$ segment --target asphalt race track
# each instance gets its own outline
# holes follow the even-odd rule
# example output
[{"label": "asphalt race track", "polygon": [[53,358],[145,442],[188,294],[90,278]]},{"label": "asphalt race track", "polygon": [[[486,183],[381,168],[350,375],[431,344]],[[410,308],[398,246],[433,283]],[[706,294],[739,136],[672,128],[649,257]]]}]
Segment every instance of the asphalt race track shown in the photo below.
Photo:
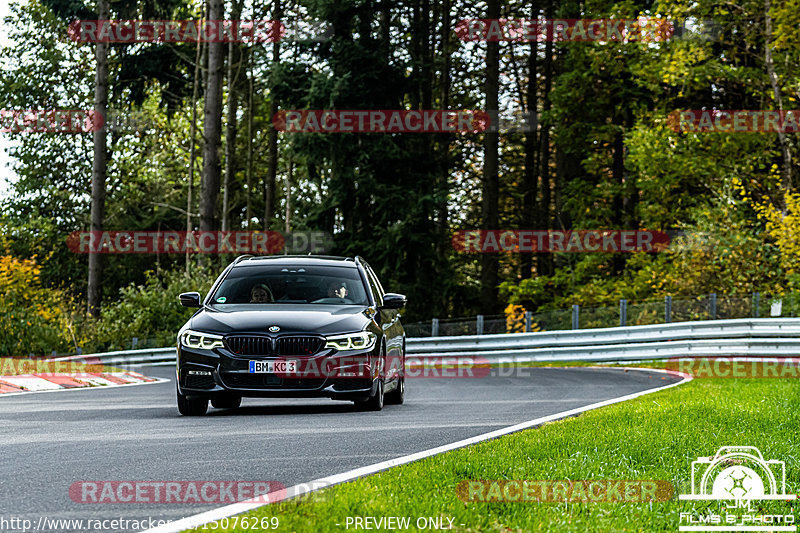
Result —
[{"label": "asphalt race track", "polygon": [[[477,379],[415,379],[408,382],[404,406],[386,406],[382,412],[357,412],[350,402],[296,399],[246,399],[238,411],[210,409],[206,417],[181,417],[176,410],[174,382],[128,387],[19,395],[0,399],[0,517],[30,519],[36,525],[42,516],[52,519],[180,519],[224,504],[89,504],[72,502],[68,488],[77,481],[135,480],[146,481],[262,481],[273,480],[289,486],[464,439],[529,420],[675,382],[680,379],[650,372],[581,368],[528,368],[518,377],[489,376]],[[142,368],[144,374],[174,379],[172,367]]]}]

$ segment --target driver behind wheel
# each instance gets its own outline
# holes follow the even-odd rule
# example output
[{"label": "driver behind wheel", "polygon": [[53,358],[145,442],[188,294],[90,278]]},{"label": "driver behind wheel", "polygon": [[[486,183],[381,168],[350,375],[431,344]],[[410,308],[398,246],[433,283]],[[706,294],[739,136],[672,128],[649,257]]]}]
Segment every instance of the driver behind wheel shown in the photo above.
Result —
[{"label": "driver behind wheel", "polygon": [[342,281],[337,281],[329,284],[328,289],[328,297],[345,299],[349,293],[346,283]]}]

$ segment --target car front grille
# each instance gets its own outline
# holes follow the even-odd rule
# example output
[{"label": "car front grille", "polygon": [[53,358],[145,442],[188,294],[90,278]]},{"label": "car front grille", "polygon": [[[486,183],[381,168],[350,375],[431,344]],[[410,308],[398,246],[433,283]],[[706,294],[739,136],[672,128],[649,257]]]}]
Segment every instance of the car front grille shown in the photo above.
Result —
[{"label": "car front grille", "polygon": [[269,337],[251,336],[231,336],[224,338],[229,350],[238,355],[272,355],[271,339]]},{"label": "car front grille", "polygon": [[315,337],[282,337],[277,339],[276,344],[276,355],[283,356],[313,355],[322,349],[324,342],[321,338]]},{"label": "car front grille", "polygon": [[312,355],[320,351],[324,345],[324,340],[318,337],[304,336],[295,336],[279,337],[274,342],[270,337],[262,336],[254,336],[237,335],[225,337],[225,342],[229,350],[238,355],[247,356],[295,356]]}]

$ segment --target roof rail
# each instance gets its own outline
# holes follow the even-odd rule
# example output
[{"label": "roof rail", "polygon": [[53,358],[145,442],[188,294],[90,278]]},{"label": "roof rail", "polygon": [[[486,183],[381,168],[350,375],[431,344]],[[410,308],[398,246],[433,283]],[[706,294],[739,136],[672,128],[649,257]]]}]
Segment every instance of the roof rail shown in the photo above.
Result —
[{"label": "roof rail", "polygon": [[250,258],[254,257],[254,256],[250,254],[247,254],[239,256],[234,260],[233,265],[235,265],[244,260],[248,258]]},{"label": "roof rail", "polygon": [[304,254],[275,254],[273,255],[269,255],[247,256],[255,259],[264,260],[276,259],[309,258],[335,260],[352,261],[354,259],[342,256],[326,255]]}]

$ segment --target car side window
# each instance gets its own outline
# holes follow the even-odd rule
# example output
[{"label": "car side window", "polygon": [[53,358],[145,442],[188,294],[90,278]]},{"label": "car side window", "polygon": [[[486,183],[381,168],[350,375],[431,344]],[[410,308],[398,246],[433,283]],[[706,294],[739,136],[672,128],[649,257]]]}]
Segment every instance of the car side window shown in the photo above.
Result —
[{"label": "car side window", "polygon": [[377,282],[374,274],[369,266],[365,264],[365,272],[367,276],[368,284],[373,295],[375,301],[378,306],[382,305],[383,301],[382,294],[380,290],[380,286]]},{"label": "car side window", "polygon": [[386,294],[377,276],[372,268],[368,266],[370,272],[372,276],[376,286],[381,296],[381,300],[383,297]]}]

